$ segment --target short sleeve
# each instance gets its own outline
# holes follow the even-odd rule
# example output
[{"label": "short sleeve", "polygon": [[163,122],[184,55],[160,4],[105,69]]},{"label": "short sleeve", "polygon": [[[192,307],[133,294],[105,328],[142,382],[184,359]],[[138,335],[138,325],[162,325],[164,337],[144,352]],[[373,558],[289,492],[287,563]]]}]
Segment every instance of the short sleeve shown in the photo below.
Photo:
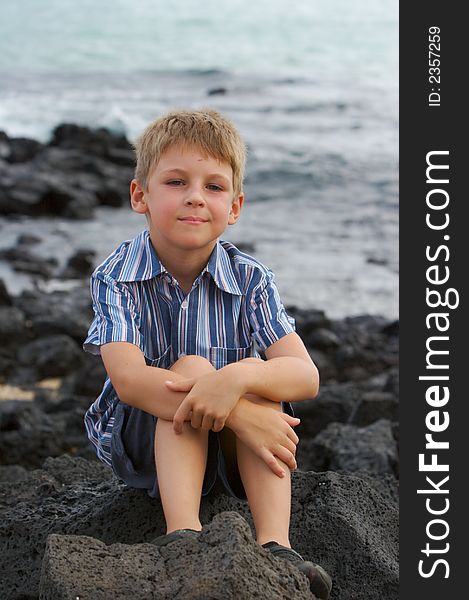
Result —
[{"label": "short sleeve", "polygon": [[290,333],[295,331],[295,320],[288,315],[281,301],[277,287],[275,284],[275,277],[272,271],[267,270],[266,274],[262,276],[260,283],[254,288],[250,302],[250,321],[253,337],[263,351],[281,338]]},{"label": "short sleeve", "polygon": [[117,282],[102,272],[98,271],[92,274],[90,288],[95,316],[89,329],[87,337],[83,345],[84,350],[93,354],[100,354],[100,346],[106,343],[122,341],[132,343],[143,349],[143,341],[139,326],[139,319],[132,296],[125,283]]}]

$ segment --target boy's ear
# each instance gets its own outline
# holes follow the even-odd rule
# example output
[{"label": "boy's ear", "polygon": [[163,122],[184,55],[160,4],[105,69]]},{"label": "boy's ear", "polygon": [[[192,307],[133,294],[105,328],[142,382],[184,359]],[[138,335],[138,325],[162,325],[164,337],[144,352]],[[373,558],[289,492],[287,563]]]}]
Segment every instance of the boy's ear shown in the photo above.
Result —
[{"label": "boy's ear", "polygon": [[230,210],[228,224],[231,225],[236,223],[239,218],[240,214],[244,201],[244,195],[245,194],[241,193],[233,199],[232,205]]},{"label": "boy's ear", "polygon": [[133,179],[130,184],[130,196],[132,209],[136,212],[141,214],[145,214],[148,209],[145,199],[145,194],[144,190],[138,180]]}]

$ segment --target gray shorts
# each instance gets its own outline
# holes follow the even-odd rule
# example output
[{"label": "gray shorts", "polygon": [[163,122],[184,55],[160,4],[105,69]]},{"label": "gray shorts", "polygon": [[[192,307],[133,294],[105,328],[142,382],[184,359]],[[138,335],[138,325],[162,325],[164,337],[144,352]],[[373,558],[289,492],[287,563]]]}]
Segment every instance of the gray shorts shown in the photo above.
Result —
[{"label": "gray shorts", "polygon": [[[148,495],[153,498],[160,498],[154,456],[154,440],[157,417],[134,407],[119,402],[116,407],[114,424],[112,429],[111,450],[112,467],[115,475],[129,487],[147,490]],[[242,500],[246,500],[246,495],[237,466],[228,471],[219,433],[209,431],[207,464],[202,489],[202,496],[208,495],[219,478],[229,496]],[[282,411],[293,416],[293,410],[291,404],[287,402],[282,402]]]}]

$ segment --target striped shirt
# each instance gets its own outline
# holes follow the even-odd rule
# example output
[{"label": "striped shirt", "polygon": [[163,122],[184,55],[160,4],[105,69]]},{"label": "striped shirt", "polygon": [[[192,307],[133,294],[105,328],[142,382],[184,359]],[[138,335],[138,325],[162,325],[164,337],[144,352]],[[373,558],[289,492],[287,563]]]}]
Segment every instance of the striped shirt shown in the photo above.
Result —
[{"label": "striped shirt", "polygon": [[[91,279],[91,294],[95,316],[83,346],[86,351],[99,355],[101,344],[122,341],[137,345],[144,355],[147,365],[167,369],[180,357],[187,355],[202,355],[217,369],[247,357],[259,357],[258,350],[264,350],[282,337],[295,330],[295,320],[287,314],[279,296],[272,271],[228,242],[219,239],[205,268],[196,279],[187,296],[161,263],[150,241],[149,232],[145,230],[132,240],[122,243],[93,273]],[[98,458],[111,466],[111,439],[115,408],[119,400],[111,381],[107,377],[101,393],[85,414],[85,424],[88,437],[96,448]]]}]

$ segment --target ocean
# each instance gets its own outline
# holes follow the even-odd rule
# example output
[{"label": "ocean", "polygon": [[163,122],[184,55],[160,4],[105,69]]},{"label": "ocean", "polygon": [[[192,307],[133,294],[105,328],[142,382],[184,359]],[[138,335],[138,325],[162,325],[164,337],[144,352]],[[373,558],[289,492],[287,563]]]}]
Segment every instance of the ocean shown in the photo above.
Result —
[{"label": "ocean", "polygon": [[[398,2],[389,0],[298,0],[294,3],[278,0],[233,0],[226,2],[183,0],[103,0],[99,2],[62,0],[2,0],[0,7],[0,129],[12,136],[24,136],[46,141],[57,124],[64,122],[107,127],[134,139],[147,123],[169,108],[213,106],[235,121],[248,145],[249,155],[245,187],[246,201],[240,222],[226,231],[225,239],[254,246],[253,254],[274,270],[285,305],[323,309],[333,318],[367,313],[398,317]],[[13,245],[18,235],[32,230],[44,240],[37,252],[62,260],[79,248],[94,248],[97,262],[106,256],[124,239],[128,239],[145,227],[145,220],[126,209],[101,208],[93,220],[80,222],[46,218],[0,219],[0,248]],[[13,272],[0,261],[0,274],[13,294],[31,285],[27,277]]]}]

